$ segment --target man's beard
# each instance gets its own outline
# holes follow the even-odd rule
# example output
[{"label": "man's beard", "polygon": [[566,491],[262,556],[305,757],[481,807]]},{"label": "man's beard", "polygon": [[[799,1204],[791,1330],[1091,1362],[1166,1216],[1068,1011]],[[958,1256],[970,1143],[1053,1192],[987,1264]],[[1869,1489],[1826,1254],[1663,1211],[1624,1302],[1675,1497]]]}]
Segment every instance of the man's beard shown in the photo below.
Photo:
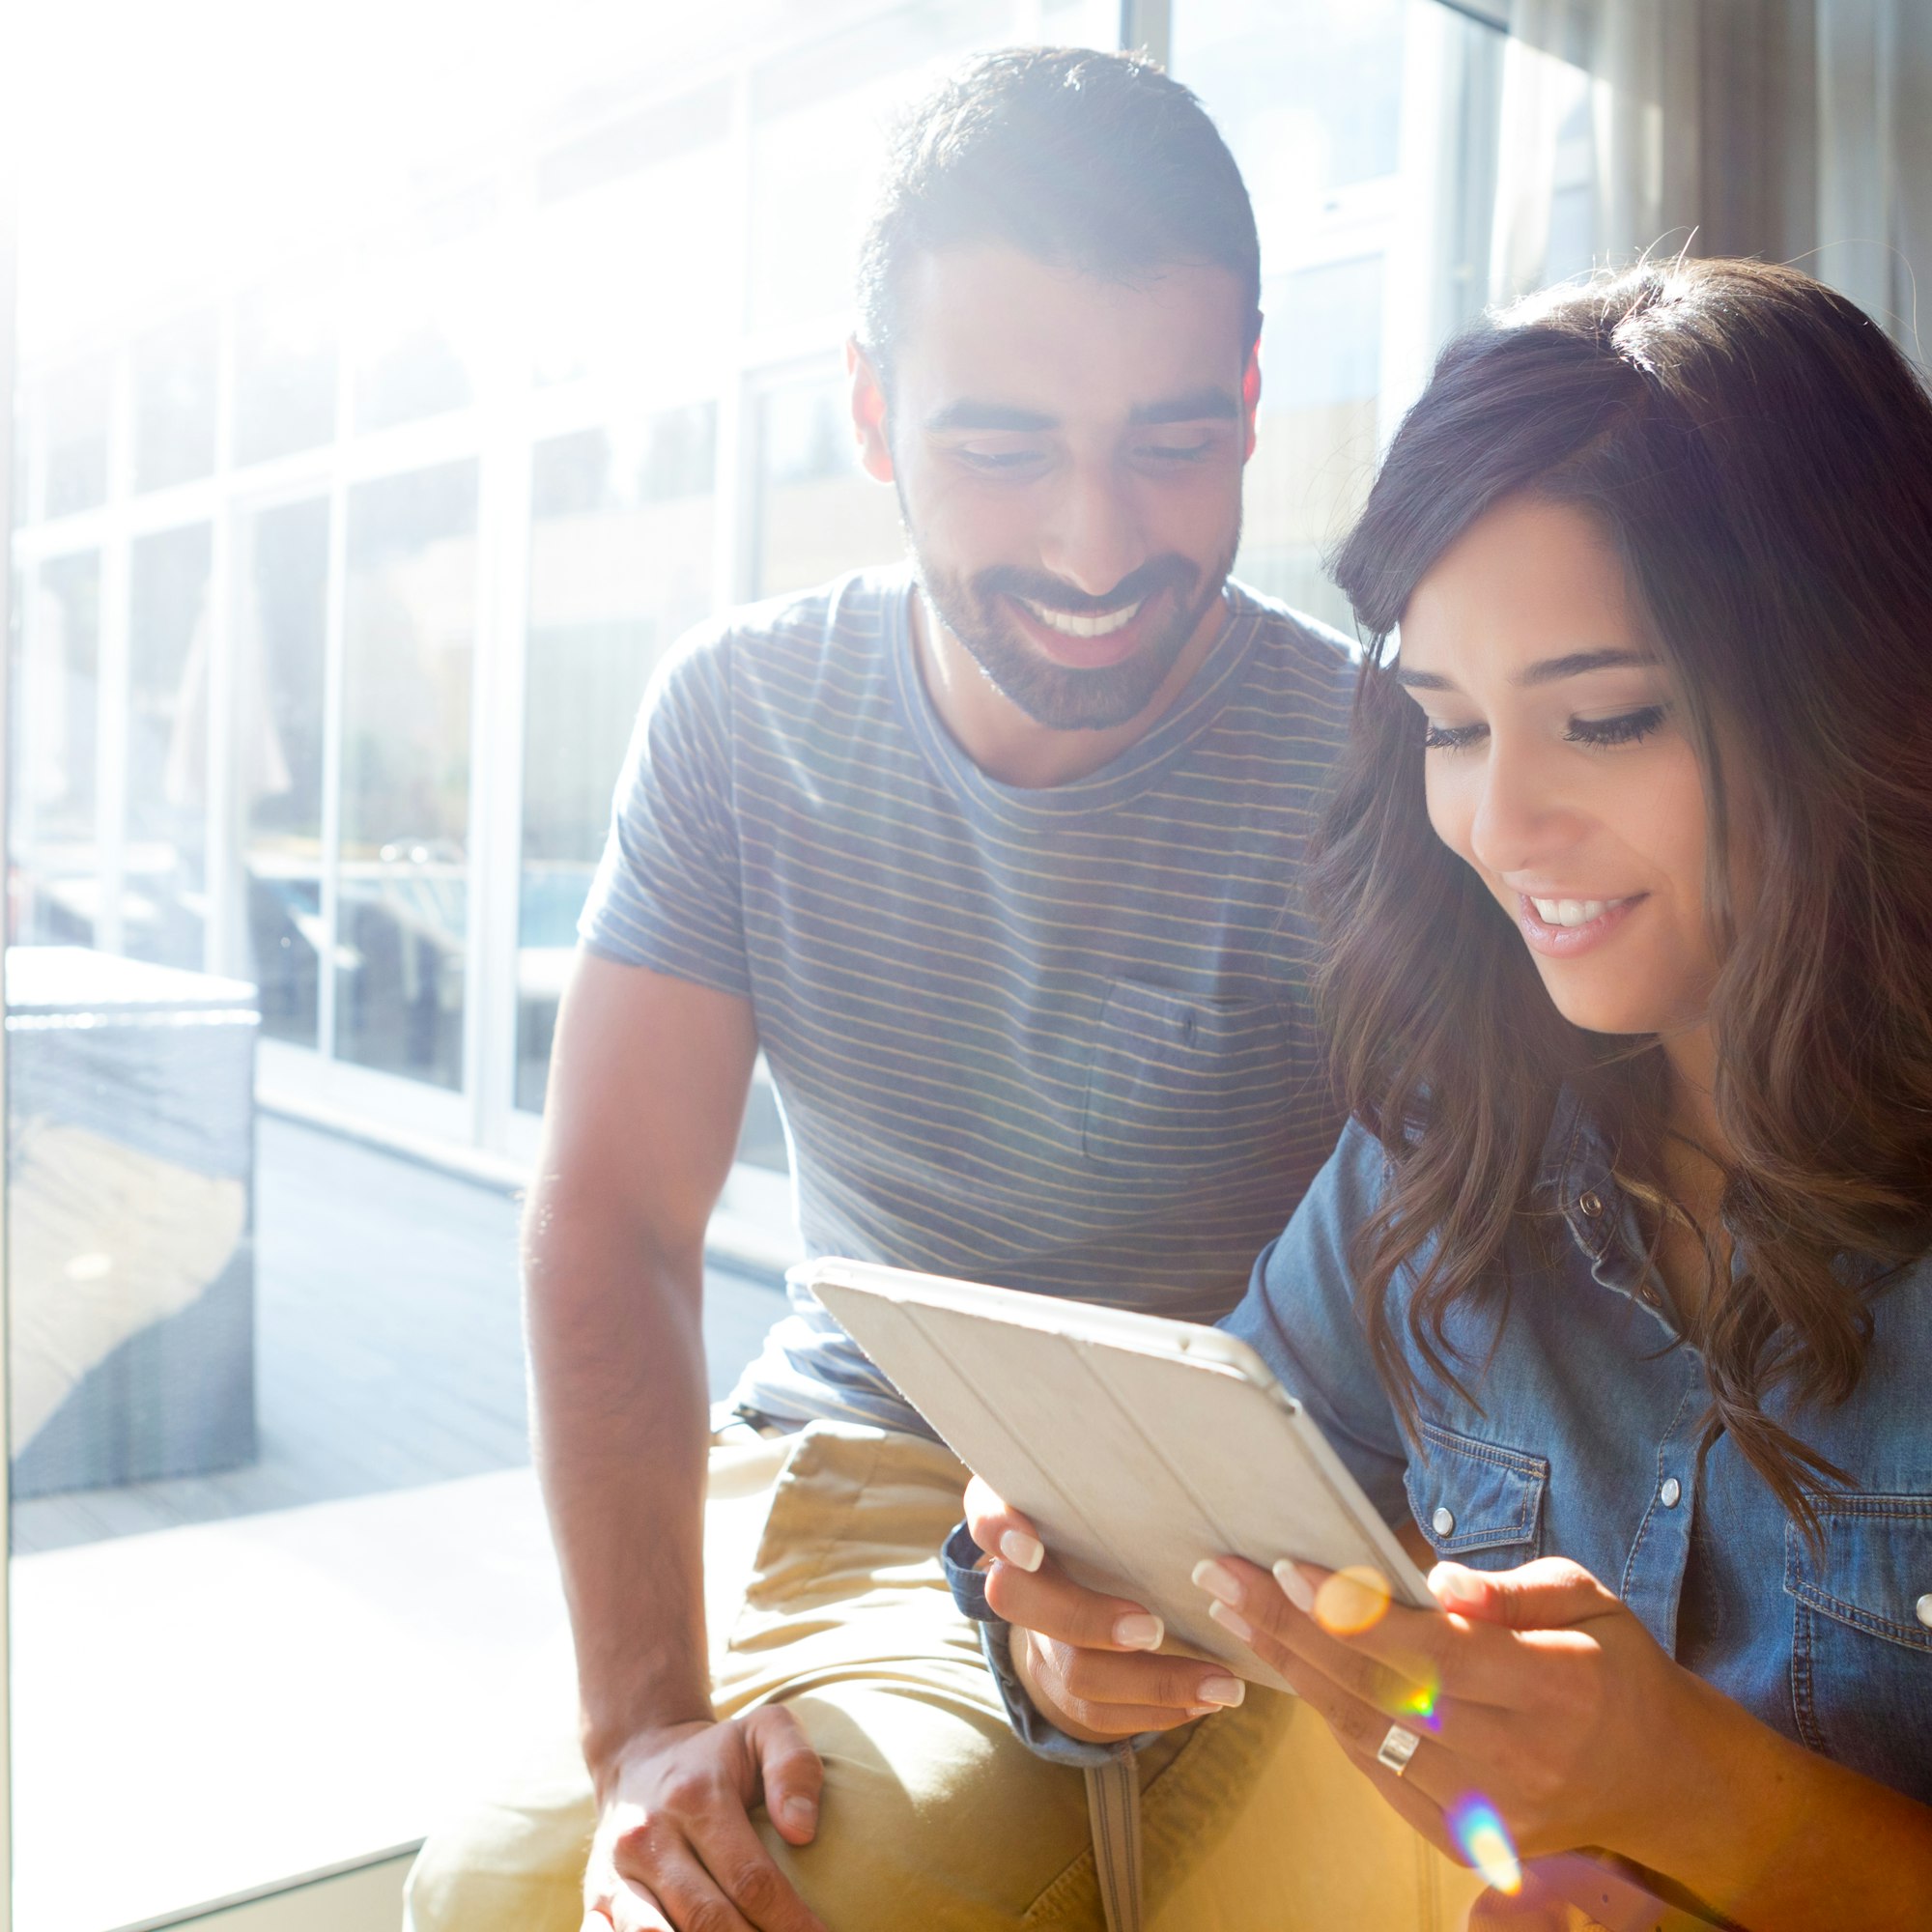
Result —
[{"label": "man's beard", "polygon": [[[917,580],[942,621],[999,691],[1036,722],[1057,730],[1101,730],[1130,723],[1150,705],[1220,592],[1233,566],[1238,528],[1225,557],[1210,571],[1175,554],[1149,560],[1100,597],[1086,597],[1053,575],[1000,564],[964,577],[933,568],[906,519]],[[1171,598],[1166,622],[1130,657],[1116,665],[1084,668],[1057,664],[1015,629],[1002,608],[1004,598],[1018,597],[1052,611],[1088,615],[1104,613],[1161,594]]]}]

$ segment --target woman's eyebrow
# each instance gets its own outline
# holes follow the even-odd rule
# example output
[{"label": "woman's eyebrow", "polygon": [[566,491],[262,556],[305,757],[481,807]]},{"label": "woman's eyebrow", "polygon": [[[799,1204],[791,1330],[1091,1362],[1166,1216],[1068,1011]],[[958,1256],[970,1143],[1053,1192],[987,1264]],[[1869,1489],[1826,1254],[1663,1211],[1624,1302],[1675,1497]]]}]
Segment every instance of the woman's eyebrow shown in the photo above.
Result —
[{"label": "woman's eyebrow", "polygon": [[1602,669],[1653,667],[1659,662],[1653,654],[1624,648],[1610,648],[1577,652],[1537,663],[1515,674],[1512,681],[1520,686],[1536,686],[1559,681]]},{"label": "woman's eyebrow", "polygon": [[[1646,668],[1656,666],[1659,661],[1653,654],[1627,649],[1609,648],[1572,653],[1534,664],[1513,674],[1511,681],[1520,687],[1539,686],[1608,668]],[[1449,679],[1438,674],[1406,668],[1398,661],[1393,670],[1397,682],[1406,689],[1452,692],[1459,688]]]}]

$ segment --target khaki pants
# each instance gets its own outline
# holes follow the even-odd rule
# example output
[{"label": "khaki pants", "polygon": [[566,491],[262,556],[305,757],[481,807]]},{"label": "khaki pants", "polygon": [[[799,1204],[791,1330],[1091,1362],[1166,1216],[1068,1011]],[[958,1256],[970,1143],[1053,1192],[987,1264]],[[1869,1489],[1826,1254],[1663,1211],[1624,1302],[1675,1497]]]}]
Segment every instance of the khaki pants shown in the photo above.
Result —
[{"label": "khaki pants", "polygon": [[[794,1850],[757,1820],[772,1855],[833,1932],[993,1932],[1009,1928],[1102,1926],[1081,1773],[1040,1762],[1012,1738],[972,1626],[953,1609],[935,1553],[960,1511],[965,1471],[943,1447],[906,1435],[843,1425],[816,1425],[786,1439],[723,1438],[713,1452],[706,1522],[707,1604],[719,1715],[785,1700],[826,1763],[820,1831],[811,1845]],[[1148,1914],[1154,1932],[1454,1932],[1479,1885],[1410,1833],[1346,1761],[1318,1719],[1289,1698],[1255,1690],[1244,1705],[1170,1735],[1140,1757]],[[410,1879],[407,1923],[415,1932],[581,1932],[581,1872],[594,1819],[589,1784],[571,1744],[558,1740],[552,1762],[523,1790],[429,1840]]]}]

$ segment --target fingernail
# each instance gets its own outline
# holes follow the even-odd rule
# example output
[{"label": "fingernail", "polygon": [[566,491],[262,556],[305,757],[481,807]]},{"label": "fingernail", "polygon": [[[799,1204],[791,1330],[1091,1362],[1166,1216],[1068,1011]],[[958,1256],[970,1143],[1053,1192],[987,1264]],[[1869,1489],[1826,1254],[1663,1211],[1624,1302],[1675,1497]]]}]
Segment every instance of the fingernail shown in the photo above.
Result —
[{"label": "fingernail", "polygon": [[1238,1604],[1243,1594],[1241,1582],[1230,1570],[1214,1559],[1204,1559],[1195,1566],[1191,1574],[1193,1582],[1225,1605]]},{"label": "fingernail", "polygon": [[1282,1559],[1273,1566],[1273,1574],[1285,1594],[1295,1608],[1305,1614],[1312,1611],[1315,1601],[1315,1592],[1296,1565],[1287,1559]]},{"label": "fingernail", "polygon": [[785,1801],[782,1808],[786,1822],[800,1829],[814,1823],[817,1816],[818,1806],[812,1800],[800,1796],[795,1796]]},{"label": "fingernail", "polygon": [[1243,1642],[1251,1642],[1254,1634],[1253,1627],[1224,1601],[1214,1601],[1208,1606],[1210,1616]]},{"label": "fingernail", "polygon": [[1216,1676],[1206,1680],[1200,1685],[1198,1692],[1200,1697],[1216,1706],[1226,1708],[1238,1706],[1243,1702],[1246,1687],[1242,1681],[1232,1676]]},{"label": "fingernail", "polygon": [[1114,1640],[1124,1647],[1142,1650],[1157,1650],[1164,1637],[1164,1624],[1159,1617],[1145,1613],[1135,1613],[1122,1616],[1114,1626]]},{"label": "fingernail", "polygon": [[1043,1559],[1043,1546],[1038,1539],[1019,1530],[1009,1530],[1000,1538],[1001,1556],[1022,1570],[1030,1573],[1037,1571]]},{"label": "fingernail", "polygon": [[1482,1601],[1483,1586],[1465,1566],[1449,1562],[1440,1562],[1432,1569],[1426,1580],[1433,1595],[1445,1606],[1452,1603],[1473,1604]]},{"label": "fingernail", "polygon": [[1205,1704],[1187,1708],[1187,1716],[1192,1719],[1197,1719],[1215,1714],[1220,1707],[1210,1704]]}]

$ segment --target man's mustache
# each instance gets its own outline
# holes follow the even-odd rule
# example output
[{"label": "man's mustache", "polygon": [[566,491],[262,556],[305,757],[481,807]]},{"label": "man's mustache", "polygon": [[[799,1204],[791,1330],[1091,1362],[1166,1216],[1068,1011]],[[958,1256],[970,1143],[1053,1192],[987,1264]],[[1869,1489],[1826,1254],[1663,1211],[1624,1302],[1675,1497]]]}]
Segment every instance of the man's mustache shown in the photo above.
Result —
[{"label": "man's mustache", "polygon": [[984,602],[1000,595],[1011,596],[1063,613],[1086,616],[1101,615],[1137,603],[1162,589],[1188,590],[1201,575],[1199,567],[1177,554],[1149,560],[1099,596],[1082,593],[1051,574],[1031,572],[1014,566],[993,566],[975,575],[971,582],[976,596]]}]

